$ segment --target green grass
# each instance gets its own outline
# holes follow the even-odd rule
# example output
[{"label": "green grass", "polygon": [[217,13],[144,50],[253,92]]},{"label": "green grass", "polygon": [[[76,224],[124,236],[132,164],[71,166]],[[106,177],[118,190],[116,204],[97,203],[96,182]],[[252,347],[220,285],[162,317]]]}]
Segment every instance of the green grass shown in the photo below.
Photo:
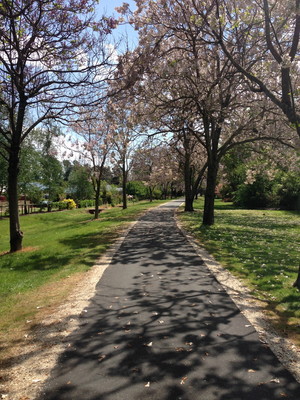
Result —
[{"label": "green grass", "polygon": [[[158,202],[149,203],[142,202],[131,206],[127,210],[117,207],[109,209],[101,213],[99,220],[93,220],[91,215],[84,209],[38,214],[33,214],[21,217],[21,228],[24,232],[23,251],[12,254],[8,254],[9,244],[8,219],[0,220],[0,324],[2,329],[7,330],[11,328],[13,323],[34,315],[36,307],[32,304],[30,296],[34,297],[37,291],[43,292],[43,287],[55,282],[63,280],[71,275],[83,273],[93,266],[95,261],[108,247],[117,236],[120,229],[125,223],[133,220],[142,212],[151,206],[158,205]],[[22,298],[24,303],[28,303],[28,309],[22,304],[23,309],[16,311]],[[47,296],[45,296],[43,302],[47,301]]]},{"label": "green grass", "polygon": [[208,227],[201,226],[203,205],[203,200],[201,199],[195,202],[195,213],[182,213],[181,218],[185,228],[189,230],[219,262],[234,274],[243,279],[255,295],[261,299],[267,300],[269,310],[275,311],[278,327],[283,329],[287,327],[295,333],[299,333],[300,311],[300,294],[298,290],[292,287],[297,275],[299,263],[300,237],[300,213],[294,212],[271,210],[249,210],[235,209],[230,203],[223,203],[219,200],[216,201],[215,218],[215,225]]}]

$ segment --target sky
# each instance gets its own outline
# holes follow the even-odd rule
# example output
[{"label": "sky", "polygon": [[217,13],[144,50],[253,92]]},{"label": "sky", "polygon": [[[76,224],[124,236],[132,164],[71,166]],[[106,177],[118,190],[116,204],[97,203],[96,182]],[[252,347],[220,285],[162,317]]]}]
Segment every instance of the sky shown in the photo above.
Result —
[{"label": "sky", "polygon": [[[135,0],[100,0],[100,3],[97,8],[97,13],[99,17],[102,15],[112,16],[113,14],[116,18],[119,14],[115,11],[115,7],[119,7],[125,2],[129,4],[132,11],[136,10]],[[131,26],[127,25],[122,25],[117,28],[114,32],[114,36],[119,39],[123,35],[128,36],[128,41],[130,48],[135,48],[138,42],[138,37],[137,33]]]},{"label": "sky", "polygon": [[[99,19],[102,15],[113,16],[118,17],[118,13],[115,11],[115,7],[119,7],[125,2],[130,4],[130,8],[133,12],[136,8],[134,0],[101,0],[97,8],[97,15]],[[131,26],[127,25],[119,26],[119,27],[113,31],[113,35],[117,41],[119,39],[124,35],[128,37],[128,43],[131,49],[135,48],[138,42],[138,37],[137,33]],[[59,149],[59,154],[57,155],[60,160],[66,158],[62,156],[65,150],[64,144],[67,144],[68,148],[72,148],[72,144],[65,142],[66,138],[59,138],[56,144],[56,148]],[[62,127],[62,131],[73,137],[73,133],[69,129],[65,129],[65,127]],[[78,158],[78,155],[73,151],[73,156],[68,158],[73,160]],[[119,47],[119,51],[125,50],[126,46],[126,42],[124,40],[124,45]],[[68,155],[70,152],[68,149]]]}]

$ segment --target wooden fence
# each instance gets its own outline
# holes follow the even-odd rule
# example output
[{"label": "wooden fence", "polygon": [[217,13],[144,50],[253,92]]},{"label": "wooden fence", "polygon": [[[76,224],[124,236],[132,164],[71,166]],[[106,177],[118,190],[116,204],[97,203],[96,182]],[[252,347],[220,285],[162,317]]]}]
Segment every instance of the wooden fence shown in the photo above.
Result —
[{"label": "wooden fence", "polygon": [[[23,204],[19,204],[19,214],[22,215],[29,214],[41,211],[41,207],[38,205],[29,204],[25,205]],[[8,204],[7,203],[5,204],[0,204],[0,218],[6,217],[9,216]]]}]

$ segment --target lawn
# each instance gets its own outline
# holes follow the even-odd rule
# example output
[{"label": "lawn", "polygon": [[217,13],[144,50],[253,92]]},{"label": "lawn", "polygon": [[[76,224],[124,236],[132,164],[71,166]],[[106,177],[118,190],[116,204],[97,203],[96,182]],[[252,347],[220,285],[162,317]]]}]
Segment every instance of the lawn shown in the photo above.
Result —
[{"label": "lawn", "polygon": [[159,202],[148,203],[143,202],[130,206],[127,210],[117,207],[108,209],[101,213],[99,220],[93,220],[91,215],[84,209],[71,210],[58,212],[26,215],[21,217],[21,228],[24,232],[23,251],[12,254],[7,253],[9,246],[8,219],[0,219],[0,331],[6,335],[10,331],[23,327],[27,320],[33,318],[40,308],[56,305],[72,290],[72,286],[81,279],[84,272],[94,265],[96,259],[100,257],[117,236],[126,223],[136,219],[143,212],[148,208],[159,204]]},{"label": "lawn", "polygon": [[215,225],[208,227],[201,226],[203,203],[203,198],[195,202],[195,213],[180,213],[180,217],[186,229],[190,231],[218,261],[232,273],[240,278],[251,288],[254,295],[261,299],[267,300],[270,316],[280,329],[286,331],[300,343],[299,331],[300,323],[300,292],[292,286],[296,278],[299,264],[300,236],[300,213],[275,210],[251,210],[235,209],[230,203],[226,203],[216,200],[215,219]]}]

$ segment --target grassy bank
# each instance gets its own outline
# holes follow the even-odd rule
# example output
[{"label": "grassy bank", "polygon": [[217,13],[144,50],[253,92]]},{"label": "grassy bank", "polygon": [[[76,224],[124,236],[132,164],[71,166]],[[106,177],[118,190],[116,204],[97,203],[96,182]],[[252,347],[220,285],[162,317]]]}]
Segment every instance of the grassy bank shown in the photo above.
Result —
[{"label": "grassy bank", "polygon": [[65,296],[71,291],[73,286],[82,279],[82,274],[94,265],[95,260],[102,254],[118,235],[119,231],[128,222],[135,220],[137,216],[150,207],[155,206],[162,202],[143,202],[130,206],[126,211],[118,207],[108,209],[101,213],[99,220],[93,220],[90,214],[84,209],[38,214],[33,214],[21,217],[21,227],[24,232],[23,251],[12,254],[8,254],[9,242],[8,219],[0,220],[0,321],[1,333],[5,335],[14,330],[23,329],[27,320],[34,318],[37,312],[42,308],[54,306],[60,303]]},{"label": "grassy bank", "polygon": [[269,314],[278,328],[290,334],[300,345],[300,292],[292,287],[297,275],[299,261],[300,239],[300,213],[295,212],[268,210],[246,210],[236,209],[230,204],[216,200],[215,225],[210,227],[201,226],[203,203],[201,199],[195,202],[195,213],[181,213],[180,217],[186,229],[190,231],[219,262],[231,272],[243,280],[256,296],[267,301]]}]

